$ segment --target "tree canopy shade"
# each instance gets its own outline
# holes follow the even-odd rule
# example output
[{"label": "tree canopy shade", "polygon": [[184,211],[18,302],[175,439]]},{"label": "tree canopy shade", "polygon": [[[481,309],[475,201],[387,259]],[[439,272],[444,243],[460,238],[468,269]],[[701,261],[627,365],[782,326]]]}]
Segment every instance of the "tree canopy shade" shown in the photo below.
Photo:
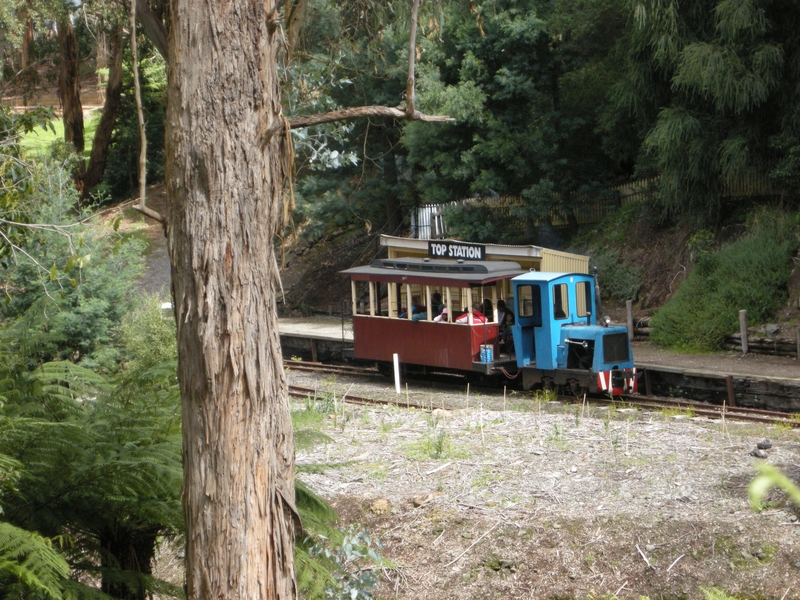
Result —
[{"label": "tree canopy shade", "polygon": [[774,176],[777,184],[785,186],[796,182],[796,165],[791,159],[800,135],[799,90],[796,83],[800,77],[800,41],[796,35],[800,22],[800,7],[792,0],[705,0],[694,2],[634,0],[630,3],[632,21],[620,41],[625,76],[618,84],[614,95],[616,114],[609,119],[609,132],[618,132],[630,126],[624,122],[633,115],[643,136],[638,165],[640,171],[661,173],[660,193],[667,212],[674,214],[692,213],[714,222],[723,214],[722,187],[749,175]]}]

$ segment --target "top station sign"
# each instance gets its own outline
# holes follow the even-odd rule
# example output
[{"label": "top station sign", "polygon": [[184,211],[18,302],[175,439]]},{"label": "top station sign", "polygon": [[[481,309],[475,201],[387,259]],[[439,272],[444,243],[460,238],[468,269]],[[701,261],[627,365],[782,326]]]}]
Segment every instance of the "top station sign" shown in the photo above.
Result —
[{"label": "top station sign", "polygon": [[428,240],[428,257],[440,259],[460,259],[480,261],[486,260],[486,249],[485,245],[450,241],[440,241]]}]

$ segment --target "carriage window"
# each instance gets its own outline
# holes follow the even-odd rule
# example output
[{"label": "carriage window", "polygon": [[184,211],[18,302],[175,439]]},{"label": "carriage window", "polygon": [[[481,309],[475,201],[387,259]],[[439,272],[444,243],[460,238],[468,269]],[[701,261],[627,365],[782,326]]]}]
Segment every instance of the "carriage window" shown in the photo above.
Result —
[{"label": "carriage window", "polygon": [[576,310],[577,317],[585,317],[590,313],[592,306],[591,284],[587,281],[579,281],[576,285],[576,299],[577,303]]},{"label": "carriage window", "polygon": [[552,290],[553,296],[553,304],[554,318],[558,320],[567,318],[570,312],[568,299],[567,284],[559,284],[553,286]]},{"label": "carriage window", "polygon": [[370,315],[370,282],[364,281],[353,281],[353,287],[352,285],[354,314],[361,315]]}]

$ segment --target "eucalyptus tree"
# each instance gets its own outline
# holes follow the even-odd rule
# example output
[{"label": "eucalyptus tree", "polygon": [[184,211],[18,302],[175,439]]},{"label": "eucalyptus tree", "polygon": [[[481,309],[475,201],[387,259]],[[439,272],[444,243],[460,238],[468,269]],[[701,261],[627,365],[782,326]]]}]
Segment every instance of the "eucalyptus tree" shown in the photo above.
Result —
[{"label": "eucalyptus tree", "polygon": [[704,0],[688,3],[635,0],[630,3],[631,22],[621,47],[625,62],[625,76],[614,93],[617,125],[629,126],[624,121],[632,117],[638,121],[645,153],[637,156],[639,171],[661,174],[660,193],[668,214],[691,214],[715,223],[726,211],[723,188],[747,177],[781,176],[783,185],[795,178],[797,168],[792,165],[792,148],[796,154],[800,124],[797,81],[800,76],[800,41],[796,35],[800,22],[800,7],[790,0]]},{"label": "eucalyptus tree", "polygon": [[350,107],[289,120],[283,115],[278,67],[282,37],[279,5],[271,1],[237,0],[222,4],[209,0],[176,0],[168,15],[167,210],[164,220],[171,262],[183,416],[184,511],[186,524],[187,597],[292,598],[296,595],[293,558],[294,533],[299,524],[293,489],[294,456],[285,377],[278,333],[275,289],[280,281],[273,239],[284,223],[284,198],[291,129],[340,120],[370,117],[428,118],[416,109],[414,89],[416,18],[411,18],[409,67],[405,106]]}]

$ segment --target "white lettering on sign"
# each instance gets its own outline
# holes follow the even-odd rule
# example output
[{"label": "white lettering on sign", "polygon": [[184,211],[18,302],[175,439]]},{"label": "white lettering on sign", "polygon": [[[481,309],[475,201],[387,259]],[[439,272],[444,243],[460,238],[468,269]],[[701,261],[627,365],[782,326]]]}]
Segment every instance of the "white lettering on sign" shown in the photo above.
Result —
[{"label": "white lettering on sign", "polygon": [[436,258],[463,259],[476,260],[484,260],[485,248],[481,245],[474,245],[459,243],[447,243],[429,242],[429,256]]}]

